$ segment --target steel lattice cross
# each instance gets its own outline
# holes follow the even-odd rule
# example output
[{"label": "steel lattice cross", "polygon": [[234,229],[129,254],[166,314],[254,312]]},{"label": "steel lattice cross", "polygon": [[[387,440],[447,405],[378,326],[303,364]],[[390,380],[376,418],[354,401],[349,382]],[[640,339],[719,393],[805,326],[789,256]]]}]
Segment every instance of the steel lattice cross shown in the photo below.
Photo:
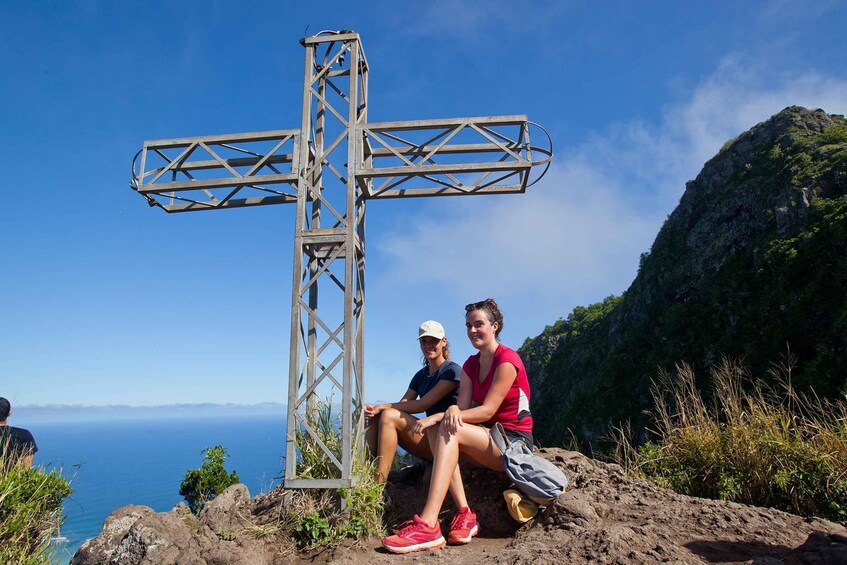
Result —
[{"label": "steel lattice cross", "polygon": [[[296,203],[287,427],[284,487],[291,488],[331,488],[354,485],[353,461],[363,448],[365,265],[365,204],[369,199],[525,192],[532,166],[548,167],[553,155],[548,136],[546,147],[530,146],[530,123],[525,116],[487,117],[371,123],[367,121],[368,65],[358,33],[323,32],[300,41],[306,49],[301,127],[297,129],[147,141],[134,160],[132,187],[152,205],[173,213],[276,204]],[[311,438],[329,464],[331,478],[313,478],[298,460],[298,443]],[[328,445],[311,415],[333,405],[339,392],[341,419],[331,416],[322,422],[340,433],[340,445]]]}]

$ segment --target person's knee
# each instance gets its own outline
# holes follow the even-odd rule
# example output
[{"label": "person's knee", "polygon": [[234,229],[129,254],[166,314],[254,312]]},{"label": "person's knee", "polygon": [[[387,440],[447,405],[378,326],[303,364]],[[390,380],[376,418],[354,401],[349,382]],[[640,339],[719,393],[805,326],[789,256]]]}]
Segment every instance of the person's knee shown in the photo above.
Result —
[{"label": "person's knee", "polygon": [[455,433],[451,433],[448,429],[446,422],[442,421],[439,425],[426,429],[431,438],[437,443],[451,444],[456,442],[458,434],[462,431],[460,427]]},{"label": "person's knee", "polygon": [[438,437],[442,432],[442,431],[446,431],[443,422],[437,425],[426,428],[425,431],[427,438],[433,439]]},{"label": "person's knee", "polygon": [[397,427],[398,423],[402,420],[400,411],[394,408],[387,408],[380,413],[380,425],[383,426],[389,425]]}]

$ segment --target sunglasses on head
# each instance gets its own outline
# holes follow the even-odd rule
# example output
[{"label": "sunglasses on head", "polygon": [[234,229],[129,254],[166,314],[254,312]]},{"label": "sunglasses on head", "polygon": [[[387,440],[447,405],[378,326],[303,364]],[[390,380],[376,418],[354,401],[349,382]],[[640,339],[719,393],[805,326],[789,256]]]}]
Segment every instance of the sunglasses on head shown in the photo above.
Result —
[{"label": "sunglasses on head", "polygon": [[471,311],[483,308],[488,302],[488,300],[482,300],[484,301],[474,302],[476,303],[471,303],[465,306],[466,312],[471,312]]}]

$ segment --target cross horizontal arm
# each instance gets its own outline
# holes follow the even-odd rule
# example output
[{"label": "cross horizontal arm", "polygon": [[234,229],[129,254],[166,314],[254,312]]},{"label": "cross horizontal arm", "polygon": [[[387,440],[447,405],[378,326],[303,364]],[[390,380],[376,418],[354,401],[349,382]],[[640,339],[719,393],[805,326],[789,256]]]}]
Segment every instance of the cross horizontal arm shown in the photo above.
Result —
[{"label": "cross horizontal arm", "polygon": [[239,199],[232,199],[215,203],[200,202],[194,201],[188,203],[178,204],[168,204],[165,209],[170,213],[175,213],[214,209],[222,209],[247,207],[267,205],[286,204],[296,203],[296,195],[277,196],[259,197]]},{"label": "cross horizontal arm", "polygon": [[368,123],[356,125],[356,180],[365,188],[368,199],[410,197],[517,193],[524,192],[528,185],[530,171],[534,166],[547,164],[552,155],[552,147],[530,146],[529,131],[532,123],[522,115]]},{"label": "cross horizontal arm", "polygon": [[[146,141],[133,163],[133,179],[130,185],[146,198],[151,206],[158,206],[169,212],[181,212],[293,203],[297,197],[295,186],[298,181],[300,130],[273,130],[271,131],[189,137]],[[273,185],[289,185],[289,191],[272,188]]]},{"label": "cross horizontal arm", "polygon": [[143,146],[150,148],[166,149],[186,146],[192,143],[197,143],[201,142],[214,144],[225,143],[246,142],[275,140],[290,136],[298,136],[300,132],[295,129],[288,129],[284,130],[274,130],[228,134],[198,136],[144,141]]}]

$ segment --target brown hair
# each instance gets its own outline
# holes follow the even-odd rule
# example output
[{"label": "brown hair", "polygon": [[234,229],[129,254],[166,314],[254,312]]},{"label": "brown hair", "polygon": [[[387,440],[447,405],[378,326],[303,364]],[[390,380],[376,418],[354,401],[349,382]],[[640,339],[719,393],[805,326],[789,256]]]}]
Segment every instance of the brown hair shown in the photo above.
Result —
[{"label": "brown hair", "polygon": [[499,335],[504,326],[503,316],[496,302],[491,297],[484,300],[466,305],[466,314],[476,310],[484,310],[488,319],[491,324],[497,323],[498,327],[495,333],[495,339],[499,339]]}]

